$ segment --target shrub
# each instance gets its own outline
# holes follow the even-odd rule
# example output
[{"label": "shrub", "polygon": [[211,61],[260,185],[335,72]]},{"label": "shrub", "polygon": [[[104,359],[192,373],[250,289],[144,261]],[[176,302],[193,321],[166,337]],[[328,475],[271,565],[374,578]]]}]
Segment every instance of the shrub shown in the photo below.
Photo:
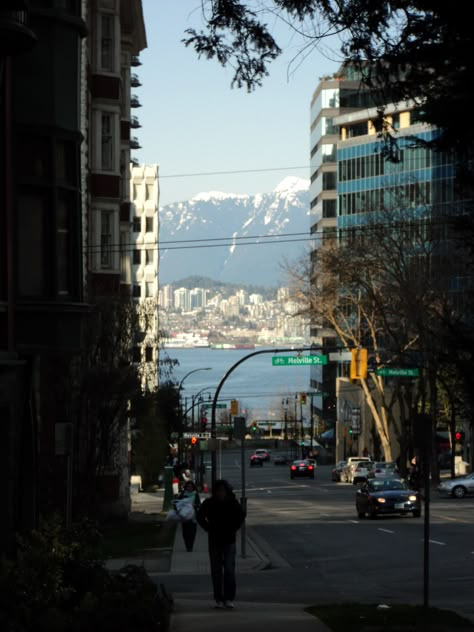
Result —
[{"label": "shrub", "polygon": [[85,521],[66,530],[58,520],[50,520],[24,538],[19,538],[16,560],[0,562],[0,629],[4,632],[81,632],[86,629],[90,632],[134,632],[166,632],[169,626],[170,604],[142,567],[128,566],[115,574],[110,573],[97,558],[101,536],[95,524]]}]

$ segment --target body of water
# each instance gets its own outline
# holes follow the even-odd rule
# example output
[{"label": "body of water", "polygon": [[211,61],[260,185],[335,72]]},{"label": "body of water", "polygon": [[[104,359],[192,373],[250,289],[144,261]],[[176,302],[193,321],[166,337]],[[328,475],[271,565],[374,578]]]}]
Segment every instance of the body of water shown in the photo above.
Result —
[{"label": "body of water", "polygon": [[[237,367],[227,380],[221,392],[220,400],[238,399],[241,410],[245,410],[249,419],[281,419],[282,399],[289,399],[290,410],[293,410],[296,393],[310,391],[310,368],[306,366],[272,366],[272,353],[260,355],[249,359]],[[224,374],[240,359],[252,352],[248,350],[219,350],[204,348],[202,349],[167,349],[170,358],[179,360],[179,365],[174,368],[174,378],[179,383],[186,374],[193,370],[207,367],[211,370],[196,372],[185,379],[182,391],[182,399],[187,398],[190,406],[192,396],[204,388],[203,398],[207,399],[207,389],[213,395]]]}]

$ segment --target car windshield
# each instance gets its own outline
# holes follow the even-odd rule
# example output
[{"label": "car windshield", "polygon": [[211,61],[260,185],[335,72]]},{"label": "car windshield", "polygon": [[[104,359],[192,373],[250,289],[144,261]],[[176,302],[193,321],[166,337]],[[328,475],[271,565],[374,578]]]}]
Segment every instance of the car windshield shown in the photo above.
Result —
[{"label": "car windshield", "polygon": [[404,490],[408,489],[406,484],[400,480],[387,480],[383,481],[377,480],[372,480],[368,485],[370,491],[381,492],[391,490]]},{"label": "car windshield", "polygon": [[374,465],[376,469],[395,469],[396,465],[396,463],[394,462],[378,462],[374,464]]},{"label": "car windshield", "polygon": [[308,465],[309,463],[308,461],[304,460],[297,460],[292,462],[294,463],[292,464],[297,465]]}]

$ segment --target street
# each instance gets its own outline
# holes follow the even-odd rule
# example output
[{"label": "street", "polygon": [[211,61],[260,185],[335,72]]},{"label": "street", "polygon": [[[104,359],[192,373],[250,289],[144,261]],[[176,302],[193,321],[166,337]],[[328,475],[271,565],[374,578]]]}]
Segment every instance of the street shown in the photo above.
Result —
[{"label": "street", "polygon": [[[374,521],[358,519],[355,510],[355,486],[331,482],[331,466],[317,467],[314,481],[306,478],[290,480],[288,466],[275,466],[271,461],[260,468],[247,468],[248,535],[270,561],[267,569],[239,576],[238,585],[238,599],[248,601],[326,603],[352,600],[373,603],[395,602],[422,603],[423,585],[423,518],[403,517],[381,517]],[[431,510],[431,605],[455,609],[474,615],[472,596],[474,588],[474,546],[472,525],[474,521],[474,497],[461,500],[440,497],[434,491]],[[210,585],[208,578],[197,581],[195,576],[167,576],[166,584],[177,596],[210,598]],[[222,475],[233,484],[236,494],[240,496],[240,453],[224,451],[222,461]]]}]

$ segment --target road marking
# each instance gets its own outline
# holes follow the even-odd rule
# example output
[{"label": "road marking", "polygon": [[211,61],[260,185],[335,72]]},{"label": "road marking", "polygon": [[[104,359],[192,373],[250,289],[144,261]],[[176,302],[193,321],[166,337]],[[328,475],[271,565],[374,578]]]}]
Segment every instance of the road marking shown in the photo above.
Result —
[{"label": "road marking", "polygon": [[396,533],[394,531],[382,528],[378,528],[379,531],[391,534],[392,534]]},{"label": "road marking", "polygon": [[355,524],[359,524],[359,521],[355,520],[349,520],[349,522]]},{"label": "road marking", "polygon": [[[447,546],[447,544],[443,542],[438,541],[430,539],[429,542],[429,543],[438,545],[443,546]],[[424,539],[420,540],[423,541],[424,541]]]},{"label": "road marking", "polygon": [[446,516],[439,514],[431,514],[435,517],[441,518],[450,521],[455,522],[466,523],[471,524],[470,521],[457,518],[453,518],[448,516]]}]

